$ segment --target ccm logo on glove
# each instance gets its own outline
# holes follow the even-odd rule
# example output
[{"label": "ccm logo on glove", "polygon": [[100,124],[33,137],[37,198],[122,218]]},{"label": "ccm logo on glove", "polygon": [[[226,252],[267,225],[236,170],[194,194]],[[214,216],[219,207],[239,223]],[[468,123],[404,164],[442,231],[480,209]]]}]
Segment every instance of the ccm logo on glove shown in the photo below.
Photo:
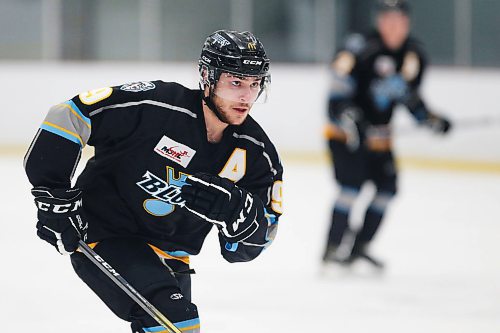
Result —
[{"label": "ccm logo on glove", "polygon": [[233,230],[233,231],[237,231],[240,224],[240,223],[245,222],[251,210],[253,203],[253,199],[251,195],[247,194],[246,197],[244,207],[240,212],[239,216],[236,221],[232,224]]},{"label": "ccm logo on glove", "polygon": [[62,254],[70,254],[76,250],[80,240],[86,241],[88,227],[82,207],[83,206],[82,193],[81,189],[52,189],[41,186],[37,186],[32,189],[35,203],[38,209],[37,235],[42,239],[54,246]]},{"label": "ccm logo on glove", "polygon": [[181,195],[185,202],[184,207],[190,212],[206,221],[216,225],[222,235],[228,242],[233,243],[243,241],[255,233],[259,227],[259,212],[263,217],[264,209],[261,199],[244,189],[238,186],[228,179],[217,176],[204,173],[198,173],[187,178],[186,185],[182,187]]},{"label": "ccm logo on glove", "polygon": [[38,201],[36,201],[36,206],[37,204],[38,209],[43,211],[48,212],[59,214],[63,214],[76,211],[83,206],[83,202],[81,198],[80,199],[74,202],[66,204],[54,204]]}]

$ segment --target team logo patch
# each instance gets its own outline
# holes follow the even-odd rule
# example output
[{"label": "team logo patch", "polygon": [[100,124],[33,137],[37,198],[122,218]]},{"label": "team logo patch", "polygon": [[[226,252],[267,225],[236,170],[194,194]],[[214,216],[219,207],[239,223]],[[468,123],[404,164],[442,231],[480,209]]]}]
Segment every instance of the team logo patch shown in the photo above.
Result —
[{"label": "team logo patch", "polygon": [[167,178],[163,179],[155,175],[149,171],[145,172],[140,181],[135,183],[152,198],[144,200],[143,207],[149,214],[156,216],[165,216],[171,213],[175,210],[175,206],[180,205],[182,206],[185,202],[180,195],[181,191],[181,187],[185,185],[187,174],[179,173],[176,177],[174,169],[167,167]]},{"label": "team logo patch", "polygon": [[375,72],[381,77],[387,77],[392,75],[396,73],[396,64],[393,58],[392,58],[388,56],[379,56],[375,61],[374,66]]},{"label": "team logo patch", "polygon": [[137,92],[150,90],[155,89],[155,85],[151,82],[147,81],[139,81],[141,82],[137,82],[129,83],[125,84],[120,87],[120,90],[131,92]]},{"label": "team logo patch", "polygon": [[187,167],[194,155],[195,155],[196,151],[189,147],[183,144],[177,142],[171,139],[166,136],[163,136],[154,149],[155,152],[160,155],[183,166],[183,167]]}]

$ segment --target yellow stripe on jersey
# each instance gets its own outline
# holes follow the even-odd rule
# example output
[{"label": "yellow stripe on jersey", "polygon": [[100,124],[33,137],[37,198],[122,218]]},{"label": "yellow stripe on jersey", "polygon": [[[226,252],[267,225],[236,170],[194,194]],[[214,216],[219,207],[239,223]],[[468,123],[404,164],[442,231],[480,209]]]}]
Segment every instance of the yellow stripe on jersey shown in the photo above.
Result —
[{"label": "yellow stripe on jersey", "polygon": [[80,120],[90,129],[91,127],[91,125],[81,117],[82,116],[69,105],[64,103],[62,103],[57,106],[59,106],[64,107],[69,109],[73,115],[74,115]]},{"label": "yellow stripe on jersey", "polygon": [[189,265],[190,261],[189,260],[189,256],[185,256],[181,257],[173,256],[158,248],[153,245],[149,244],[148,244],[154,251],[157,255],[166,259],[171,259],[178,260],[184,263]]},{"label": "yellow stripe on jersey", "polygon": [[62,127],[50,122],[46,121],[44,121],[43,124],[49,127],[51,127],[63,132],[70,136],[74,138],[79,142],[81,147],[84,147],[84,144],[82,139],[78,134],[68,130]]}]

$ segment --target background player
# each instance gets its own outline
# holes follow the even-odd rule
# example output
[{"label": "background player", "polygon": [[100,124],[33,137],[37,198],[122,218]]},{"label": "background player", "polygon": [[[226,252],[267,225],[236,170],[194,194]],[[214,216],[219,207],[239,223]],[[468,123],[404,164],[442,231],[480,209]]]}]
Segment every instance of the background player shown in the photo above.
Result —
[{"label": "background player", "polygon": [[[205,41],[199,62],[201,90],[190,90],[176,83],[142,81],[86,92],[51,108],[25,157],[25,167],[38,210],[37,234],[64,254],[71,253],[72,265],[79,276],[117,316],[130,322],[134,332],[163,331],[161,327],[118,288],[81,253],[75,252],[78,240],[83,239],[144,296],[183,332],[198,332],[200,328],[197,308],[191,301],[189,256],[198,254],[205,238],[215,223],[218,230],[222,256],[230,262],[248,261],[257,257],[274,239],[281,210],[281,187],[282,167],[275,148],[259,125],[248,115],[254,103],[265,100],[270,79],[268,58],[260,41],[251,33],[221,30],[210,35]],[[86,144],[95,146],[95,154],[72,188],[71,180],[82,149]]]},{"label": "background player", "polygon": [[[396,193],[397,174],[393,156],[390,124],[394,108],[398,105],[404,105],[419,123],[429,126],[437,133],[447,133],[452,125],[447,119],[430,111],[419,94],[419,88],[426,65],[426,61],[419,43],[409,35],[410,29],[409,6],[405,0],[386,0],[377,3],[376,31],[365,35],[355,34],[348,38],[344,48],[338,51],[331,65],[332,83],[328,107],[329,124],[325,132],[333,160],[334,172],[340,188],[340,192],[334,205],[328,239],[323,258],[324,262],[337,262],[348,264],[361,257],[367,259],[378,267],[383,265],[369,255],[366,248],[379,228],[386,209],[391,199]],[[376,185],[376,192],[365,213],[363,224],[351,244],[344,243],[349,250],[347,255],[338,250],[342,242],[348,240],[345,236],[349,230],[349,217],[354,202],[360,192],[361,186],[370,180]]]}]

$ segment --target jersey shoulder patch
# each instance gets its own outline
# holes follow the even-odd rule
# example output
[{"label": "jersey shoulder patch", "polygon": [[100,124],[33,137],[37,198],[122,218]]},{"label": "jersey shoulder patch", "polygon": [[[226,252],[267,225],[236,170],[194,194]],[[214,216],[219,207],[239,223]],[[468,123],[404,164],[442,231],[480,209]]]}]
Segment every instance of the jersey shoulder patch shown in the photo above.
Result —
[{"label": "jersey shoulder patch", "polygon": [[156,87],[154,83],[149,81],[141,81],[137,82],[134,82],[125,84],[121,86],[120,85],[120,90],[124,91],[133,92],[138,92],[150,90],[155,89]]}]

